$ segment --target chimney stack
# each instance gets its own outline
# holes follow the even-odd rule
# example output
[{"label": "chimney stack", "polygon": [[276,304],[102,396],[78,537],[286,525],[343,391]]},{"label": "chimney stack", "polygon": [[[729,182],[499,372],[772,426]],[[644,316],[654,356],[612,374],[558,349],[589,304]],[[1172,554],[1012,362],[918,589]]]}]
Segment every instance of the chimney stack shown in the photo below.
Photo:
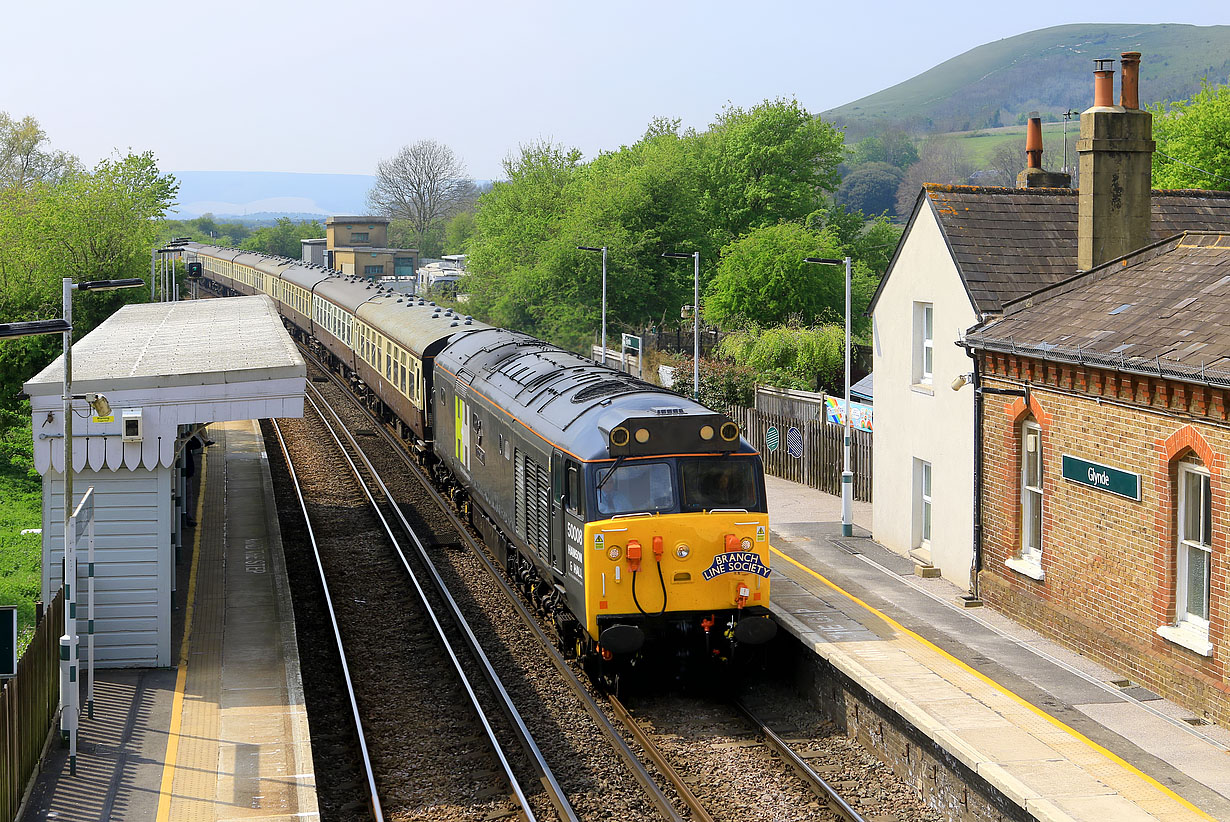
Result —
[{"label": "chimney stack", "polygon": [[1113,60],[1096,60],[1094,106],[1081,113],[1081,132],[1076,147],[1080,157],[1078,244],[1078,270],[1086,270],[1144,247],[1151,241],[1151,160],[1155,144],[1152,138],[1152,115],[1139,109],[1139,52],[1122,53],[1121,105],[1113,105],[1113,69],[1107,68]]},{"label": "chimney stack", "polygon": [[1027,125],[1026,148],[1027,161],[1025,170],[1018,174],[1016,181],[1016,188],[1070,188],[1071,176],[1066,173],[1045,171],[1042,167],[1041,157],[1043,152],[1041,120],[1036,112],[1031,112]]}]

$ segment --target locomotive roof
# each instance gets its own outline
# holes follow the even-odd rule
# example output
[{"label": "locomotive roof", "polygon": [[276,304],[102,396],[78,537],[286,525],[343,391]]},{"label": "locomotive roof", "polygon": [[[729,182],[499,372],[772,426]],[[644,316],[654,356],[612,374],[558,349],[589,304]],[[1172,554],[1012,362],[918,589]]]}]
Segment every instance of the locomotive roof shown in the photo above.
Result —
[{"label": "locomotive roof", "polygon": [[[436,362],[469,386],[469,390],[482,395],[562,449],[584,460],[609,459],[608,432],[631,417],[664,417],[713,416],[713,411],[697,402],[529,336],[502,329],[491,328],[455,339],[437,358]],[[740,453],[754,451],[746,441],[740,441]]]},{"label": "locomotive roof", "polygon": [[279,276],[283,270],[294,262],[292,259],[279,256],[267,255],[261,255],[261,259],[254,264],[257,269],[274,276]]},{"label": "locomotive roof", "polygon": [[454,335],[490,329],[488,325],[415,296],[394,293],[381,295],[362,304],[358,310],[359,317],[420,358],[426,354],[434,355],[442,343]]}]

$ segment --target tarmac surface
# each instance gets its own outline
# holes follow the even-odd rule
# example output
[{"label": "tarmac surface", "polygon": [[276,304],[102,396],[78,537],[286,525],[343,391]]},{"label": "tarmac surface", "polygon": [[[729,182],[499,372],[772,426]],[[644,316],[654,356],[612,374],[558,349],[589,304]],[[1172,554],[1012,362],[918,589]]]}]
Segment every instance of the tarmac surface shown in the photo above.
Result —
[{"label": "tarmac surface", "polygon": [[[1190,726],[1191,712],[1142,688],[1113,684],[1126,679],[989,609],[964,607],[958,602],[965,591],[942,579],[915,576],[914,562],[879,545],[870,538],[870,504],[855,503],[855,537],[841,537],[840,498],[773,477],[767,477],[774,564],[774,607],[790,630],[813,644],[839,668],[868,679],[873,693],[881,686],[888,703],[945,742],[957,758],[1000,779],[1003,787],[1040,819],[1230,819],[1230,733],[1218,726]],[[1064,771],[1060,760],[1076,760],[1077,771]]]}]

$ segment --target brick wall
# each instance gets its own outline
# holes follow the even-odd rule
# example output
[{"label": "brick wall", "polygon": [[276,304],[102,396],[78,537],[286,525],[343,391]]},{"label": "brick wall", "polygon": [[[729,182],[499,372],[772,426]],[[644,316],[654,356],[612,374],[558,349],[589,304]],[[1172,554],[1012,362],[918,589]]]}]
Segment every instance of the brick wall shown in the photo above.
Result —
[{"label": "brick wall", "polygon": [[[985,384],[1018,388],[1026,381],[1031,384],[1030,402],[986,394],[984,405],[983,568],[979,581],[982,597],[990,606],[1086,655],[1125,677],[1161,694],[1222,725],[1230,727],[1230,697],[1225,662],[1230,646],[1226,632],[1227,594],[1227,533],[1230,528],[1225,501],[1230,482],[1225,473],[1230,437],[1225,395],[1221,390],[1070,365],[1040,362],[1003,354],[983,354]],[[1213,529],[1209,612],[1212,655],[1207,657],[1157,635],[1157,627],[1175,622],[1176,475],[1181,462],[1197,463],[1210,472]],[[1028,420],[1040,425],[1044,466],[1042,581],[1008,569],[1004,561],[1020,555],[1021,509],[1021,425]],[[1066,454],[1141,475],[1140,503],[1062,478],[1061,455]]]}]

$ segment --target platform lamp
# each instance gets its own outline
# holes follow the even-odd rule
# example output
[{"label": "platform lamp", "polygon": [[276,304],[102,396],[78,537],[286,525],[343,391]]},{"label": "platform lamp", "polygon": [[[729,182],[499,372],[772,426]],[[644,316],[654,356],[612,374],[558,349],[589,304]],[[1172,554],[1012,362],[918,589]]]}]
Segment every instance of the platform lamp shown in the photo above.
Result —
[{"label": "platform lamp", "polygon": [[851,371],[851,305],[852,259],[848,256],[843,259],[817,258],[804,258],[804,263],[836,266],[845,265],[845,330],[844,353],[844,380],[845,384],[842,489],[842,535],[848,537],[853,535],[853,474],[851,462],[851,451],[852,439],[850,405]]},{"label": "platform lamp", "polygon": [[577,249],[593,252],[600,252],[602,256],[602,295],[601,318],[601,345],[602,351],[601,362],[604,366],[607,361],[606,353],[607,349],[606,321],[607,307],[607,247],[594,247],[578,246]]},{"label": "platform lamp", "polygon": [[666,252],[661,255],[665,258],[676,258],[685,259],[689,257],[693,258],[694,264],[694,302],[693,306],[694,334],[693,398],[699,403],[699,357],[700,353],[699,336],[699,320],[700,316],[699,295],[699,269],[700,251],[690,253],[678,252]]}]

